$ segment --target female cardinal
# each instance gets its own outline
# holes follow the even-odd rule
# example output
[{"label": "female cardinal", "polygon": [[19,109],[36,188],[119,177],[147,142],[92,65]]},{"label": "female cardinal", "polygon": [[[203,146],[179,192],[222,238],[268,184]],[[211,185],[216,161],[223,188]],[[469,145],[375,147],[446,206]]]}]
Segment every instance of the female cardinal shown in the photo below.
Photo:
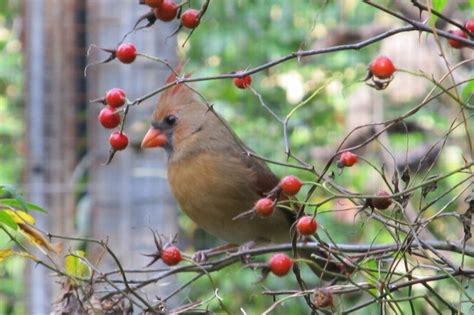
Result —
[{"label": "female cardinal", "polygon": [[[279,207],[270,217],[246,216],[236,219],[239,215],[253,208],[255,203],[278,185],[280,179],[261,161],[248,155],[249,151],[238,137],[229,129],[224,120],[205,104],[197,99],[195,91],[183,84],[179,84],[163,93],[153,115],[151,125],[142,142],[142,148],[163,147],[168,155],[168,177],[172,192],[181,208],[195,223],[211,234],[232,244],[245,244],[251,242],[266,242],[279,243],[291,241],[290,229],[295,220],[295,213]],[[171,76],[167,82],[173,82],[175,77]]]}]

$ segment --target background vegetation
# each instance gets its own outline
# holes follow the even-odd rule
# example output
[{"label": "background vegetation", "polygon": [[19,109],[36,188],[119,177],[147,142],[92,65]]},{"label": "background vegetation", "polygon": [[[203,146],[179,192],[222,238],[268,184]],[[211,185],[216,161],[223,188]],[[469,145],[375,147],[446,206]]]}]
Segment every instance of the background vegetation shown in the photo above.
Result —
[{"label": "background vegetation", "polygon": [[[340,28],[359,30],[375,28],[381,26],[392,28],[400,26],[400,21],[388,17],[379,11],[370,9],[360,1],[324,1],[286,0],[264,1],[241,0],[237,1],[213,1],[201,24],[182,48],[190,32],[182,31],[178,33],[179,53],[187,61],[185,69],[197,76],[215,75],[254,67],[301,49],[309,49],[327,44]],[[376,43],[358,51],[344,51],[291,61],[253,75],[253,86],[276,113],[283,116],[320,87],[325,86],[318,95],[310,100],[291,120],[289,137],[294,153],[317,167],[322,167],[327,161],[318,159],[322,148],[336,148],[348,128],[351,112],[347,100],[363,89],[368,89],[363,81],[370,61],[381,53],[381,43]],[[22,172],[26,151],[24,142],[22,66],[23,54],[19,38],[20,8],[16,1],[2,1],[0,7],[0,183],[17,185],[21,188]],[[285,161],[284,147],[281,127],[259,104],[257,97],[249,91],[236,89],[230,80],[198,82],[196,87],[230,123],[239,136],[260,155],[274,160]],[[181,292],[175,303],[207,299],[217,287],[225,305],[232,315],[244,308],[248,314],[256,314],[272,304],[272,297],[260,295],[262,290],[297,289],[297,283],[292,277],[282,278],[270,277],[263,282],[256,283],[261,273],[236,264],[212,275],[213,282],[204,277]],[[379,222],[362,217],[354,218],[354,212],[335,211],[345,206],[335,200],[319,208],[318,222],[332,237],[334,242],[359,244],[392,242],[393,238]],[[410,133],[391,133],[385,139],[394,153],[404,154],[424,145],[433,143],[444,136],[452,122],[446,117],[457,108],[452,100],[440,98],[408,120],[424,128]],[[14,256],[0,262],[0,313],[25,313],[22,300],[24,260]],[[331,167],[336,182],[352,191],[370,194],[380,182],[374,168],[363,161],[355,167],[341,172],[334,163]],[[391,119],[399,116],[420,102],[422,97],[433,85],[425,85],[424,90],[411,93],[413,97],[400,100],[393,97],[393,88],[400,88],[397,76],[386,91],[371,91],[366,93],[379,93],[375,106],[382,106],[380,119]],[[464,133],[459,130],[445,146],[439,160],[430,171],[429,175],[447,173],[464,165],[464,161],[469,155]],[[185,216],[180,215],[180,236],[186,240],[190,250],[207,248],[216,244],[215,240],[209,237]],[[433,215],[446,204],[445,213],[460,213],[467,208],[459,191],[452,190],[432,204],[426,212],[427,216]],[[453,219],[440,221],[426,228],[439,240],[458,240],[464,236],[458,221]],[[428,203],[463,179],[460,174],[438,183],[435,196],[425,199],[420,192],[412,198],[414,204]],[[278,310],[283,314],[302,314],[308,308],[302,299],[291,299]],[[473,17],[474,4],[465,1],[453,10],[453,18],[462,21]],[[362,153],[363,158],[381,168],[383,162],[381,145],[375,145]],[[450,293],[457,289],[449,279],[433,283],[433,289],[446,292],[446,298],[454,302],[459,296]],[[449,58],[455,62],[466,59],[469,53],[449,48],[444,40],[439,40]],[[315,180],[308,173],[270,165],[278,175],[295,174],[306,180]],[[472,106],[472,84],[461,86],[462,101]],[[361,295],[355,294],[337,302],[347,307],[359,301]],[[427,305],[423,299],[413,301],[417,314],[427,312]],[[11,247],[10,238],[0,231],[0,249]],[[315,287],[320,284],[308,270],[303,270],[305,279]],[[413,72],[438,73],[444,66],[437,64],[438,69],[404,69]],[[191,279],[193,274],[182,273],[177,278],[182,284]],[[215,312],[222,311],[222,303],[215,301],[208,306]],[[364,314],[377,313],[380,306],[374,304],[364,310]],[[463,69],[465,77],[472,78],[473,68],[471,63]],[[426,180],[427,173],[421,173],[413,178],[413,182]],[[425,41],[429,36],[421,34],[419,46],[430,46]],[[310,202],[320,201],[330,195],[318,194]],[[407,53],[402,50],[393,53],[394,60]],[[467,282],[466,292],[473,297],[474,289]],[[367,261],[366,267],[378,268],[375,261]],[[400,303],[402,310],[409,312],[409,303]],[[420,89],[417,85],[401,87],[405,89]],[[189,3],[196,8],[201,2],[194,0]],[[324,232],[320,237],[325,241],[331,241]]]},{"label": "background vegetation", "polygon": [[[19,32],[21,20],[19,16],[20,11],[19,2],[15,1],[1,1],[0,6],[0,184],[20,184],[25,152],[23,138],[24,134],[23,111],[23,74],[22,69],[23,55]],[[0,256],[0,314],[24,313],[24,303],[21,298],[23,293],[23,276],[25,261],[22,257],[11,257],[3,261]],[[9,238],[0,230],[0,250],[10,246]],[[7,196],[0,194],[0,198]]]}]

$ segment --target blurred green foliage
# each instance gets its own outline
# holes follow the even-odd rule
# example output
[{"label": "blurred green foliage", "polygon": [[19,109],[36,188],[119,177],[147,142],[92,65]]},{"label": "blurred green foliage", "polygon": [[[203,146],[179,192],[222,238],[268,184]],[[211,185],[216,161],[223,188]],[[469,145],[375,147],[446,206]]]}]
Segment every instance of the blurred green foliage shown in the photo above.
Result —
[{"label": "blurred green foliage", "polygon": [[15,18],[19,11],[18,2],[14,1],[3,1],[0,5],[0,141],[2,145],[0,147],[0,155],[1,159],[0,168],[0,183],[9,183],[16,182],[20,179],[21,171],[21,167],[23,162],[20,145],[23,134],[23,110],[21,105],[22,97],[22,79],[23,75],[22,70],[22,64],[21,43],[18,37],[19,27],[19,20]]},{"label": "blurred green foliage", "polygon": [[[22,45],[19,38],[19,33],[21,25],[18,18],[20,1],[2,0],[0,4],[0,183],[18,183],[21,177],[22,167],[24,162],[22,148],[23,132],[24,128],[22,98],[23,93],[22,50]],[[22,297],[24,293],[24,273],[25,261],[21,257],[13,256],[8,258],[0,264],[0,314],[25,314],[25,306]],[[10,238],[0,231],[0,250],[11,246]]]},{"label": "blurred green foliage", "polygon": [[[186,69],[200,76],[220,74],[257,66],[284,56],[299,49],[314,49],[316,44],[331,36],[334,29],[343,26],[356,30],[365,26],[386,22],[384,15],[355,0],[336,1],[298,0],[259,1],[255,0],[214,0],[211,4],[201,24],[180,51],[187,62]],[[279,116],[284,116],[295,106],[323,85],[328,85],[291,118],[289,138],[293,152],[320,169],[327,161],[316,160],[310,151],[316,146],[336,146],[346,132],[347,98],[362,87],[367,65],[379,52],[380,43],[356,51],[344,51],[287,62],[253,75],[253,86],[262,96],[265,101]],[[18,183],[21,178],[24,150],[22,144],[24,130],[22,98],[23,83],[21,42],[18,37],[19,0],[2,0],[0,6],[0,183]],[[199,82],[197,87],[226,119],[246,143],[260,155],[285,162],[282,128],[259,104],[258,100],[250,91],[236,89],[230,80]],[[260,295],[261,290],[296,289],[297,285],[292,277],[280,278],[271,275],[259,283],[260,273],[236,264],[212,275],[213,283],[205,276],[183,292],[184,299],[201,300],[209,298],[217,287],[224,304],[232,314],[241,313],[240,307],[248,314],[257,314],[272,304],[272,298]],[[330,202],[319,209],[320,237],[328,242],[327,230],[333,241],[345,243],[393,242],[392,238],[378,222],[337,216],[333,210],[345,205]],[[446,100],[438,100],[409,120],[428,125],[434,131],[432,135],[420,133],[389,135],[393,151],[405,152],[409,141],[409,150],[438,138],[448,129],[450,122],[439,108],[454,104],[446,104]],[[22,300],[24,263],[17,257],[11,257],[0,265],[0,314],[25,313]],[[335,165],[331,166],[336,182],[355,192],[367,193],[371,191],[376,173],[367,163],[359,163],[356,167],[339,172]],[[449,143],[440,161],[430,174],[444,173],[462,165],[462,149],[455,143]],[[193,245],[198,248],[207,247],[213,242],[193,225],[187,217],[181,216],[182,233],[194,241]],[[385,97],[383,118],[397,117],[421,101],[416,99],[395,106]],[[436,237],[454,239],[459,237],[459,231],[449,234],[450,228],[459,227],[458,222],[443,221],[429,229]],[[278,309],[278,314],[303,314],[308,312],[302,299],[290,299]],[[315,180],[309,173],[271,165],[276,173],[282,176],[291,172],[307,180]],[[451,192],[430,207],[426,213],[431,215],[455,195]],[[448,280],[434,283],[432,288],[449,291],[454,285]],[[455,177],[439,183],[438,190],[442,192],[460,180]],[[347,307],[359,301],[359,294],[335,302]],[[313,288],[319,280],[303,267],[303,276]],[[369,153],[364,157],[381,168],[379,152]],[[470,6],[464,4],[461,8],[466,17],[474,12],[472,0]],[[425,313],[426,309],[421,299],[415,302],[416,313]],[[379,313],[378,305],[373,305],[363,310],[364,314]],[[9,246],[9,239],[0,234],[0,249]],[[474,84],[463,90],[462,98],[470,97]],[[220,304],[215,300],[211,305],[211,310],[222,312]],[[179,42],[183,43],[189,33],[185,31],[178,33]],[[414,196],[415,203],[426,203],[435,198],[429,195],[426,201]],[[189,280],[192,275],[182,274],[177,278],[181,282]],[[458,205],[454,202],[445,211],[459,211]],[[199,7],[202,0],[190,0],[190,6]],[[321,192],[312,201],[319,201],[328,196]],[[374,268],[378,267],[375,261],[366,261],[366,265]],[[409,303],[400,303],[401,309],[408,311]],[[392,19],[387,23],[395,28],[397,22]]]}]

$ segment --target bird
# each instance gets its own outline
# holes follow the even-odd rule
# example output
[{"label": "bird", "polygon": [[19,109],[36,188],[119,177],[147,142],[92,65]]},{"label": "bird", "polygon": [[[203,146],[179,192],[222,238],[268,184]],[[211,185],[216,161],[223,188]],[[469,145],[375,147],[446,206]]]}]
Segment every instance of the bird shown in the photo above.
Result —
[{"label": "bird", "polygon": [[[142,141],[141,148],[164,148],[168,157],[167,174],[172,193],[182,211],[200,227],[212,235],[228,243],[244,247],[248,244],[275,243],[286,243],[292,240],[291,230],[296,218],[296,212],[279,206],[270,217],[251,216],[241,215],[254,207],[255,203],[276,188],[281,180],[270,169],[266,163],[248,152],[252,152],[232,130],[224,119],[196,94],[195,90],[186,84],[180,83],[163,92],[152,116],[151,124]],[[176,75],[172,73],[166,82],[176,81]]]}]

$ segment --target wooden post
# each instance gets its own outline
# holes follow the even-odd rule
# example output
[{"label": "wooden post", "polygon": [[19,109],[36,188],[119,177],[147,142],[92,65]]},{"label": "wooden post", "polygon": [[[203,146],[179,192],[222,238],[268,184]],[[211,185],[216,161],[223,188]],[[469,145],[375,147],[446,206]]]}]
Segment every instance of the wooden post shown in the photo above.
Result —
[{"label": "wooden post", "polygon": [[[169,72],[160,64],[139,58],[132,65],[124,65],[116,61],[109,64],[93,67],[85,79],[83,74],[87,45],[93,43],[103,47],[114,48],[125,33],[132,28],[137,18],[149,10],[135,1],[91,0],[36,0],[24,2],[26,62],[26,119],[28,156],[26,175],[28,198],[49,210],[47,215],[38,215],[38,226],[45,231],[68,236],[84,236],[107,239],[124,266],[138,268],[147,264],[140,253],[153,251],[153,239],[148,227],[166,234],[176,233],[175,206],[170,195],[166,179],[159,174],[165,174],[165,156],[155,151],[144,154],[137,145],[150,122],[150,114],[157,99],[151,100],[132,110],[125,130],[134,142],[129,149],[116,155],[111,165],[103,166],[109,146],[107,141],[110,131],[102,128],[97,121],[97,115],[102,105],[89,104],[88,100],[103,96],[106,91],[114,86],[124,88],[132,99],[161,86]],[[27,300],[28,313],[38,315],[49,314],[57,286],[47,270],[31,264],[28,271]],[[176,64],[176,37],[167,38],[177,25],[160,23],[151,29],[131,35],[129,39],[140,51],[167,59]],[[94,50],[87,62],[93,62],[105,55]],[[99,266],[102,270],[113,269],[114,265],[106,260]],[[65,244],[65,252],[78,246],[77,242]],[[85,186],[77,185],[77,179],[90,181]]]},{"label": "wooden post", "polygon": [[[79,38],[83,28],[78,22],[77,15],[81,10],[82,1],[76,0],[55,1],[51,0],[37,0],[24,2],[25,27],[26,67],[25,75],[27,84],[26,111],[26,132],[28,153],[27,158],[26,189],[30,199],[49,210],[47,215],[36,214],[38,226],[47,231],[63,235],[74,235],[74,225],[75,199],[70,181],[75,165],[78,152],[78,141],[77,126],[79,109],[85,100],[85,96],[81,90],[81,61],[85,53],[85,47],[81,47]],[[27,292],[27,301],[28,313],[41,314],[48,314],[53,297],[53,289],[54,280],[45,269],[32,264],[29,269]]]},{"label": "wooden post", "polygon": [[[91,104],[89,108],[89,143],[91,162],[89,191],[92,203],[92,236],[97,239],[106,239],[124,266],[130,268],[142,268],[149,262],[149,258],[140,254],[155,251],[151,228],[168,236],[176,233],[177,229],[176,207],[170,193],[166,178],[166,156],[161,150],[141,151],[140,142],[151,122],[151,115],[158,98],[154,97],[137,107],[132,107],[128,116],[125,131],[132,142],[129,148],[116,154],[110,165],[104,166],[109,150],[108,137],[112,131],[104,129],[97,121],[97,116],[103,105]],[[134,99],[162,86],[171,71],[162,64],[139,57],[131,64],[123,64],[116,60],[104,65],[95,66],[90,68],[87,75],[89,100],[104,96],[106,91],[115,87],[124,89],[130,99]],[[139,6],[137,1],[89,0],[88,11],[88,43],[107,48],[116,48],[123,35],[132,29],[138,17],[150,10],[147,6]],[[152,28],[132,34],[124,41],[135,44],[139,52],[159,57],[168,60],[171,64],[176,65],[176,36],[169,37],[177,27],[177,23],[164,23],[157,21]],[[102,59],[108,54],[92,48],[89,63]],[[101,269],[117,269],[116,265],[109,258],[100,264]],[[161,293],[169,288],[157,286]],[[160,294],[157,290],[150,297]]]}]

